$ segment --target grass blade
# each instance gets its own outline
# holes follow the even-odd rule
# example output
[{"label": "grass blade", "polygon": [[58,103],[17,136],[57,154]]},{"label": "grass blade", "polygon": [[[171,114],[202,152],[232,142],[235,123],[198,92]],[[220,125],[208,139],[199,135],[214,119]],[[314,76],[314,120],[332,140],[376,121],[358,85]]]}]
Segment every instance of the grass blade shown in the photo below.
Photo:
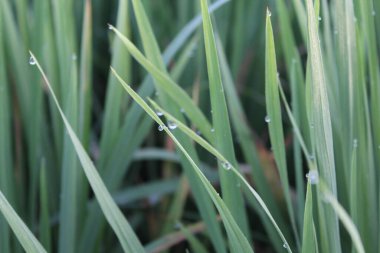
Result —
[{"label": "grass blade", "polygon": [[357,229],[355,225],[353,223],[349,216],[342,206],[339,203],[334,195],[330,192],[326,186],[322,185],[321,184],[321,189],[320,189],[323,193],[325,199],[332,207],[337,214],[339,218],[343,224],[349,234],[358,253],[365,253],[364,247]]},{"label": "grass blade", "polygon": [[45,253],[46,251],[27,227],[14,210],[0,190],[0,210],[8,222],[25,251],[29,253]]},{"label": "grass blade", "polygon": [[[204,189],[198,187],[201,183],[197,178],[188,161],[184,156],[181,156],[181,163],[184,169],[184,171],[189,180],[189,183],[202,217],[206,224],[209,231],[210,238],[217,252],[225,252],[224,242],[220,227],[215,218],[216,216],[212,203],[209,199],[204,197],[207,194]],[[133,0],[132,1],[139,29],[146,54],[148,59],[164,73],[167,73],[164,62],[162,59],[160,51],[151,26],[143,7],[140,1]],[[159,93],[159,97],[162,102],[176,117],[181,119],[181,121],[186,121],[180,107],[172,98],[168,97],[167,92],[158,85],[157,90]],[[199,163],[198,160],[196,151],[191,142],[187,137],[180,132],[174,133],[174,135],[183,146],[187,147],[187,151],[191,156],[195,163]],[[156,84],[160,81],[155,80]],[[182,108],[186,111],[188,109]]]},{"label": "grass blade", "polygon": [[197,176],[201,181],[202,185],[206,190],[208,194],[214,203],[219,212],[221,216],[227,232],[231,240],[231,251],[234,252],[253,252],[253,251],[246,238],[235,221],[226,205],[225,204],[213,187],[201,171],[187,152],[185,148],[181,145],[173,134],[169,129],[156,114],[137,93],[124,82],[112,68],[113,72],[125,89],[140,106],[148,113],[150,117],[154,119],[171,138],[177,146],[184,154],[191,164]]},{"label": "grass blade", "polygon": [[[314,129],[314,137],[316,149],[316,156],[321,177],[327,182],[328,187],[336,197],[337,193],[334,154],[331,120],[325,75],[319,37],[318,33],[317,24],[314,8],[311,0],[307,0],[309,51],[310,64],[311,68],[312,88],[312,110]],[[321,217],[320,222],[325,223],[327,231],[320,231],[325,235],[326,240],[323,240],[323,246],[322,251],[339,253],[341,250],[339,229],[337,215],[328,207],[326,208],[319,205],[319,209]],[[322,217],[326,217],[325,221]]]},{"label": "grass blade", "polygon": [[69,136],[73,144],[88,180],[106,218],[116,234],[123,248],[127,252],[144,252],[144,250],[136,235],[118,207],[115,203],[103,182],[91,160],[76,135],[62,110],[47,78],[40,65],[32,53],[31,56],[35,61],[37,66],[42,75],[45,82],[54,100],[61,115]]},{"label": "grass blade", "polygon": [[[228,113],[220,71],[218,56],[216,46],[215,39],[210,16],[208,12],[208,7],[207,0],[200,0],[203,19],[203,25],[205,49],[209,82],[211,101],[212,116],[215,139],[215,146],[232,164],[235,168],[237,165],[233,144]],[[230,173],[227,172],[220,161],[219,163],[219,171],[221,179],[221,184],[223,199],[230,210],[237,223],[248,238],[249,238],[249,230],[245,210],[241,208],[244,204],[241,191],[237,186],[237,178],[231,177]]]},{"label": "grass blade", "polygon": [[271,143],[277,167],[279,171],[282,184],[284,188],[284,193],[288,210],[288,212],[298,248],[300,247],[297,228],[296,227],[294,211],[292,201],[291,202],[290,190],[285,150],[284,137],[282,126],[282,121],[281,110],[278,86],[278,82],[276,57],[273,33],[270,17],[271,15],[268,9],[267,13],[266,34],[266,75],[265,90],[266,98],[267,116],[266,121],[268,124]]},{"label": "grass blade", "polygon": [[163,112],[166,117],[177,125],[179,129],[200,145],[210,153],[215,156],[218,160],[225,164],[229,164],[229,169],[227,170],[232,170],[234,173],[243,184],[243,185],[247,187],[249,191],[254,197],[259,204],[262,209],[265,213],[276,230],[283,243],[288,252],[292,252],[290,247],[288,247],[288,242],[283,234],[281,230],[278,226],[267,206],[258,193],[254,190],[243,176],[238,171],[235,167],[231,166],[231,163],[215,148],[209,143],[184,124],[177,119],[171,115],[158,105],[152,100],[149,102],[157,109]]}]

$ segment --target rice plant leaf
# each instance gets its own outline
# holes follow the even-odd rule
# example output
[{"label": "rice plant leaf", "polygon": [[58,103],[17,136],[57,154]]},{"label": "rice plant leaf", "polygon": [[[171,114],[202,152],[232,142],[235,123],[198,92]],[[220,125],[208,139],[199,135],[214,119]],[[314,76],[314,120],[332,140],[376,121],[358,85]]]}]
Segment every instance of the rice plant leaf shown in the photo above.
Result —
[{"label": "rice plant leaf", "polygon": [[210,183],[188,153],[187,154],[186,148],[181,145],[173,134],[169,129],[150,107],[146,103],[129,85],[125,83],[115,71],[111,68],[112,71],[119,80],[125,89],[131,96],[149,115],[153,119],[154,119],[171,138],[177,146],[183,153],[191,164],[197,176],[210,197],[214,203],[219,212],[221,216],[226,229],[227,234],[231,238],[230,243],[232,253],[233,252],[254,252],[250,245],[247,239],[242,232],[233,217],[231,213],[223,201]]},{"label": "rice plant leaf", "polygon": [[[236,168],[237,166],[233,144],[230,124],[226,101],[224,93],[224,88],[222,82],[216,45],[210,14],[208,12],[208,5],[207,0],[200,0],[203,20],[204,41],[207,64],[211,102],[212,116],[213,126],[215,138],[215,146]],[[249,237],[249,230],[245,210],[240,207],[244,205],[241,191],[237,186],[237,178],[233,177],[224,169],[222,164],[219,161],[219,171],[221,179],[221,184],[223,199],[230,210],[233,216],[247,237]]]},{"label": "rice plant leaf", "polygon": [[63,112],[47,78],[39,63],[33,54],[30,52],[32,59],[34,59],[38,68],[42,75],[46,85],[55,101],[67,131],[76,151],[84,171],[101,208],[107,220],[116,234],[125,252],[139,252],[143,253],[144,250],[135,233],[112,198],[95,167],[86,152]]},{"label": "rice plant leaf", "polygon": [[[120,112],[123,95],[123,91],[119,84],[117,86],[117,80],[115,80],[114,76],[109,73],[103,119],[103,126],[100,145],[101,154],[99,164],[102,164],[104,160],[112,154],[112,144],[117,138],[117,134],[120,128],[121,122]],[[114,39],[112,47],[112,59],[111,64],[118,70],[123,70],[123,78],[130,76],[131,61],[130,56],[120,40]],[[123,33],[129,35],[131,30],[129,22],[130,17],[129,13],[130,7],[130,1],[119,1],[117,19],[116,27]],[[100,166],[101,171],[105,169],[104,166]]]},{"label": "rice plant leaf", "polygon": [[302,248],[302,253],[311,253],[316,252],[316,244],[314,230],[313,214],[312,195],[312,191],[311,184],[307,184],[307,188],[305,205],[304,218],[303,227]]},{"label": "rice plant leaf", "polygon": [[29,253],[45,253],[46,251],[33,234],[24,223],[14,210],[0,190],[0,209],[1,213],[2,213],[18,239],[25,251]]},{"label": "rice plant leaf", "polygon": [[205,253],[209,252],[207,250],[199,240],[193,235],[189,229],[181,224],[179,224],[179,228],[182,233],[184,234],[188,241],[193,252],[201,253]]},{"label": "rice plant leaf", "polygon": [[[185,157],[181,155],[181,164],[188,179],[198,208],[199,208],[201,216],[205,222],[213,245],[217,252],[224,253],[225,251],[223,236],[219,225],[215,218],[216,214],[210,199],[204,197],[207,194],[203,188],[200,189],[196,186],[201,183],[197,179],[189,163]],[[141,1],[137,0],[133,0],[132,2],[137,23],[143,46],[147,59],[151,61],[157,68],[165,74],[168,74],[157,42],[153,30]],[[153,76],[155,82],[159,98],[166,107],[174,114],[183,121],[185,121],[185,117],[181,112],[181,108],[172,97],[168,96],[167,91],[158,85],[159,81]],[[191,145],[191,141],[184,135],[180,132],[174,133],[174,134],[178,141],[187,147],[187,151],[195,162],[198,163],[197,154],[195,148]],[[180,216],[182,212],[182,208],[175,208],[171,210],[177,213],[173,216]],[[175,200],[173,203],[174,206],[183,207],[184,201],[179,201],[177,204]],[[182,109],[186,111],[186,107]],[[174,198],[178,200],[182,198]]]},{"label": "rice plant leaf", "polygon": [[[0,169],[0,189],[13,202],[15,198],[12,185],[14,181],[12,177],[12,167],[13,169],[11,138],[12,134],[11,127],[11,118],[10,95],[6,73],[5,63],[6,59],[5,57],[0,57]],[[3,217],[0,217],[0,251],[2,252],[9,253],[11,249],[10,246],[10,229],[6,221]],[[3,21],[0,17],[0,55],[4,56],[5,48],[3,42]]]},{"label": "rice plant leaf", "polygon": [[281,107],[278,86],[278,82],[276,57],[273,33],[269,10],[267,11],[266,28],[266,52],[265,77],[266,79],[265,84],[265,88],[267,115],[266,121],[268,124],[271,143],[277,167],[279,171],[281,182],[284,188],[284,194],[286,201],[288,212],[298,247],[299,247],[298,231],[296,227],[294,210],[291,199],[289,181],[287,169],[285,149],[284,136],[282,125]]},{"label": "rice plant leaf", "polygon": [[326,186],[322,181],[321,183],[320,190],[321,190],[325,199],[327,203],[329,203],[336,213],[346,229],[349,234],[358,253],[365,253],[364,247],[358,231],[347,212],[345,210],[340,204],[336,198]]},{"label": "rice plant leaf", "polygon": [[201,132],[205,132],[211,128],[210,124],[207,119],[197,106],[195,105],[193,101],[183,89],[177,84],[166,74],[150,62],[133,44],[130,40],[121,33],[114,27],[110,24],[110,29],[114,31],[116,35],[120,38],[131,54],[155,79],[157,82],[156,84],[160,86],[180,107],[184,109],[186,113],[194,124],[198,127]]},{"label": "rice plant leaf", "polygon": [[150,99],[150,103],[152,104],[154,108],[159,110],[163,112],[165,116],[172,122],[182,131],[192,139],[213,155],[220,161],[224,164],[228,166],[228,170],[232,170],[238,178],[254,197],[257,201],[262,209],[265,213],[276,230],[278,234],[286,248],[288,252],[291,252],[291,248],[287,246],[290,245],[289,244],[276,222],[267,206],[263,200],[257,192],[250,185],[247,181],[234,166],[232,166],[230,162],[215,148],[208,142],[191,129],[174,117],[167,112],[156,103]]},{"label": "rice plant leaf", "polygon": [[[312,0],[306,0],[308,23],[309,53],[312,87],[312,105],[311,112],[313,116],[314,129],[313,133],[315,142],[317,163],[321,178],[326,181],[328,187],[336,197],[337,193],[336,178],[332,131],[330,110],[327,90],[327,86],[323,62],[315,12]],[[326,224],[326,231],[320,231],[326,236],[322,243],[324,251],[341,253],[340,236],[337,215],[330,207],[319,206],[320,215],[327,219],[319,221]]]},{"label": "rice plant leaf", "polygon": [[45,160],[41,160],[40,182],[40,208],[41,212],[40,217],[39,231],[40,233],[39,237],[41,242],[45,247],[48,253],[52,251],[51,240],[51,235],[49,215],[49,206],[48,189],[49,189],[47,181],[46,169]]}]

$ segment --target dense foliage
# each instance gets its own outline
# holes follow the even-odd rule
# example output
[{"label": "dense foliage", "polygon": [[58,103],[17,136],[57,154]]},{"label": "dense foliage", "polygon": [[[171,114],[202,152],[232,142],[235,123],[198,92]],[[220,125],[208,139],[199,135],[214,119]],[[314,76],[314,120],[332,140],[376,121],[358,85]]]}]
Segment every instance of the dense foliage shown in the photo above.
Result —
[{"label": "dense foliage", "polygon": [[380,33],[380,1],[370,0],[214,0],[121,0],[117,1],[65,0],[0,0],[0,213],[0,252],[187,252],[304,252],[380,252],[380,69],[379,65]]}]

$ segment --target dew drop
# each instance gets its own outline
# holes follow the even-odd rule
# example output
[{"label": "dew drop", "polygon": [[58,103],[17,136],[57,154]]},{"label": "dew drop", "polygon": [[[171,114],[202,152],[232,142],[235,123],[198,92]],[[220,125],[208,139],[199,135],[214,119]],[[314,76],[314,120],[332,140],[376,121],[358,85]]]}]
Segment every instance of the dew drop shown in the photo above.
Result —
[{"label": "dew drop", "polygon": [[215,132],[215,129],[213,128],[212,127],[211,132]]},{"label": "dew drop", "polygon": [[318,20],[319,21],[323,20],[322,19],[319,15]]},{"label": "dew drop", "polygon": [[267,15],[270,17],[272,15],[271,10],[270,12],[268,8],[267,13]]},{"label": "dew drop", "polygon": [[73,61],[76,61],[77,59],[77,55],[74,53],[73,53],[71,58],[72,58]]},{"label": "dew drop", "polygon": [[183,113],[185,113],[185,109],[184,108],[180,108],[180,112]]},{"label": "dew drop", "polygon": [[180,222],[176,222],[174,225],[174,229],[179,230],[181,227],[181,223]]},{"label": "dew drop", "polygon": [[171,121],[168,121],[168,125],[169,129],[173,130],[177,128],[179,126],[177,124]]},{"label": "dew drop", "polygon": [[160,125],[159,124],[158,129],[160,132],[163,131],[165,126],[164,125]]},{"label": "dew drop", "polygon": [[156,115],[160,117],[163,116],[163,112],[159,111],[156,111]]},{"label": "dew drop", "polygon": [[265,117],[265,121],[266,123],[270,123],[271,121],[270,117],[268,115],[266,116]]},{"label": "dew drop", "polygon": [[108,24],[108,29],[111,30],[112,30],[113,26],[110,24]]},{"label": "dew drop", "polygon": [[29,60],[29,64],[32,65],[36,65],[36,61],[34,57],[32,55]]},{"label": "dew drop", "polygon": [[289,247],[287,243],[284,243],[283,246],[283,248],[288,249],[288,247]]},{"label": "dew drop", "polygon": [[201,131],[197,130],[196,133],[199,137],[201,135]]},{"label": "dew drop", "polygon": [[358,141],[359,140],[355,139],[353,141],[353,147],[356,148],[358,147]]},{"label": "dew drop", "polygon": [[315,160],[315,156],[314,155],[310,155],[309,158],[312,162],[313,161]]},{"label": "dew drop", "polygon": [[337,35],[338,34],[338,30],[334,30],[334,34]]},{"label": "dew drop", "polygon": [[376,13],[374,9],[371,14],[373,15],[371,16],[376,16]]},{"label": "dew drop", "polygon": [[310,172],[306,174],[306,178],[307,178],[309,183],[312,184],[318,184],[319,180],[319,175],[317,170],[310,170],[312,171],[308,171]]},{"label": "dew drop", "polygon": [[230,170],[232,167],[230,163],[226,161],[222,161],[222,167],[226,170]]}]

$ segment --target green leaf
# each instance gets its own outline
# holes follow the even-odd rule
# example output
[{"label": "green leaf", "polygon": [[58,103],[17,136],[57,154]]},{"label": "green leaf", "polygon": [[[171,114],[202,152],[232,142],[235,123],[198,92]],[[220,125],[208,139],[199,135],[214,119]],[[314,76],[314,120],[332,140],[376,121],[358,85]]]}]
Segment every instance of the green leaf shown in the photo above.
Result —
[{"label": "green leaf", "polygon": [[183,153],[190,163],[201,183],[201,187],[204,187],[218,210],[221,216],[226,229],[228,235],[231,239],[231,247],[234,252],[253,252],[253,250],[249,244],[249,243],[237,224],[228,208],[210,183],[196,164],[191,157],[187,152],[185,147],[182,146],[170,130],[156,114],[137,93],[124,82],[113,69],[111,69],[125,89],[132,97],[149,115],[153,119],[158,123],[161,127],[171,138],[177,146]]},{"label": "green leaf", "polygon": [[18,239],[25,251],[29,253],[43,253],[47,251],[43,247],[38,241],[33,234],[27,227],[11,206],[1,191],[0,192],[0,210],[2,213]]},{"label": "green leaf", "polygon": [[265,88],[267,115],[265,120],[268,124],[271,143],[273,152],[277,167],[279,171],[281,182],[284,189],[284,194],[292,227],[294,232],[298,248],[300,248],[298,232],[295,221],[294,209],[291,201],[290,190],[285,150],[284,135],[282,125],[282,121],[280,101],[278,86],[278,77],[275,48],[269,9],[267,12],[266,33],[266,53]]},{"label": "green leaf", "polygon": [[265,203],[258,193],[253,189],[247,181],[240,173],[220,152],[204,139],[180,121],[171,115],[158,105],[152,100],[150,100],[150,104],[151,103],[155,109],[162,111],[169,121],[171,121],[182,131],[192,139],[217,158],[225,166],[227,171],[232,170],[237,177],[240,182],[236,185],[240,186],[242,181],[242,183],[254,197],[276,230],[279,236],[283,242],[283,245],[285,245],[288,252],[291,252],[291,248],[289,246],[288,242],[283,234],[281,230],[278,226],[270,211]]},{"label": "green leaf", "polygon": [[32,59],[35,59],[36,64],[52,96],[55,101],[69,136],[73,144],[88,180],[102,210],[107,220],[116,234],[123,248],[127,252],[139,252],[143,253],[144,250],[135,233],[112,198],[95,167],[86,152],[63,112],[46,76],[40,65],[34,55],[30,52]]},{"label": "green leaf", "polygon": [[[215,147],[231,162],[234,167],[237,167],[237,164],[232,139],[231,129],[223,86],[221,77],[218,57],[214,34],[211,21],[211,18],[208,12],[208,7],[207,0],[200,0],[203,20],[204,40],[210,91],[212,115],[212,122],[214,130],[215,142]],[[244,233],[249,239],[249,231],[246,213],[242,207],[244,204],[241,191],[237,186],[237,178],[231,176],[223,167],[222,163],[219,161],[219,171],[221,179],[222,196],[224,201]]]}]

